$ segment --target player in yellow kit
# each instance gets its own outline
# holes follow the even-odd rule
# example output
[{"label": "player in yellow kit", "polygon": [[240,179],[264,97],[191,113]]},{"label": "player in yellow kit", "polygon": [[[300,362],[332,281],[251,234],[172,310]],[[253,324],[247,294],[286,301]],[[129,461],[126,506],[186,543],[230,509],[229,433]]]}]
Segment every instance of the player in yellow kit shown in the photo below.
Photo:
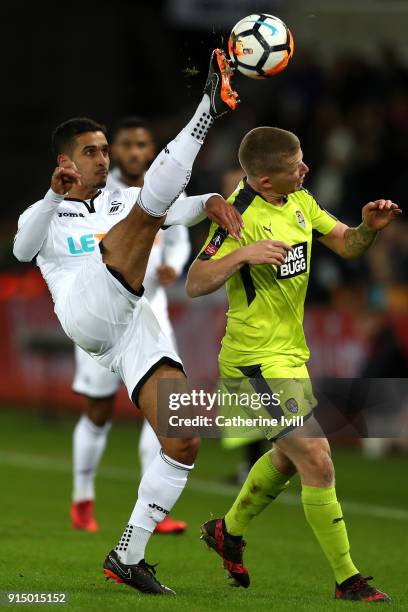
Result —
[{"label": "player in yellow kit", "polygon": [[299,473],[302,485],[302,501],[306,517],[333,570],[336,582],[335,598],[370,601],[389,601],[390,597],[368,584],[352,562],[345,523],[334,485],[334,471],[327,439],[313,416],[315,401],[306,366],[309,354],[303,331],[304,303],[310,270],[312,240],[317,239],[341,256],[351,258],[361,255],[373,242],[378,231],[384,228],[402,211],[391,200],[376,200],[363,207],[361,226],[352,229],[328,214],[302,186],[308,168],[304,162],[299,140],[294,134],[277,128],[259,127],[248,133],[240,144],[239,159],[246,176],[229,200],[241,213],[244,223],[241,240],[237,242],[222,229],[213,224],[207,242],[188,273],[187,292],[193,297],[210,293],[226,283],[229,305],[227,326],[219,358],[221,378],[245,378],[257,393],[279,391],[281,401],[269,414],[304,416],[303,428],[278,427],[265,433],[273,442],[273,449],[261,457],[253,467],[237,498],[225,517],[208,521],[202,527],[202,538],[221,556],[230,575],[238,585],[249,587],[249,574],[243,563],[244,532],[251,519],[262,511],[284,489],[295,472]]}]

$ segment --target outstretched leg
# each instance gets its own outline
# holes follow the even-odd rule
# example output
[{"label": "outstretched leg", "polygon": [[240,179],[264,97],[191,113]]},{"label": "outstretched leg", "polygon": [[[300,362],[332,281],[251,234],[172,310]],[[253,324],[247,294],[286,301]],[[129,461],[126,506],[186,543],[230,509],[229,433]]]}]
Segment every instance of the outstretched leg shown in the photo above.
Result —
[{"label": "outstretched leg", "polygon": [[[121,275],[133,292],[138,292],[143,280],[150,251],[156,232],[163,222],[168,208],[186,186],[191,174],[191,168],[214,118],[223,114],[235,99],[226,86],[230,69],[224,55],[216,51],[213,55],[204,95],[193,117],[184,129],[159,155],[146,174],[137,203],[126,218],[111,229],[102,242],[103,261],[112,270]],[[143,475],[139,488],[137,500],[127,526],[116,548],[109,553],[104,562],[105,575],[145,593],[162,594],[175,594],[172,590],[160,584],[154,575],[154,568],[144,561],[144,552],[148,541],[158,523],[164,519],[177,501],[187,482],[188,475],[193,467],[199,444],[198,438],[180,439],[160,437],[161,451]],[[112,334],[120,347],[120,353],[115,360],[114,366],[121,376],[135,405],[139,406],[157,433],[157,384],[161,378],[173,379],[178,387],[185,379],[178,357],[161,331],[155,318],[141,299],[136,309],[137,299],[131,300],[135,306],[131,322],[125,317],[125,303],[116,322],[117,312],[112,312]],[[109,353],[106,358],[111,361]]]},{"label": "outstretched leg", "polygon": [[112,269],[119,273],[136,292],[140,289],[145,273],[148,259],[156,233],[165,220],[165,216],[169,208],[187,186],[195,159],[199,152],[210,127],[215,119],[237,105],[237,94],[232,91],[229,81],[233,72],[223,53],[216,49],[212,55],[209,73],[203,96],[192,118],[179,134],[160,153],[145,175],[143,187],[139,195],[137,203],[127,217],[114,226],[106,235],[102,241],[103,261]]}]

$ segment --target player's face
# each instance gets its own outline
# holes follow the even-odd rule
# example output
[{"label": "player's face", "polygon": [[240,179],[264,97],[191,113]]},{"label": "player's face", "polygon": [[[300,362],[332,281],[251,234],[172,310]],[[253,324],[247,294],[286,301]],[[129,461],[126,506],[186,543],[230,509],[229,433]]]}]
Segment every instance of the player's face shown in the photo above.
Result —
[{"label": "player's face", "polygon": [[269,178],[275,192],[281,194],[289,194],[302,189],[305,176],[309,170],[308,166],[304,163],[302,150],[300,148],[297,153],[292,156],[285,158],[285,164],[283,169],[271,174]]},{"label": "player's face", "polygon": [[108,174],[110,160],[109,157],[109,146],[105,136],[102,132],[97,131],[95,132],[87,132],[76,137],[73,151],[70,157],[77,167],[81,175],[81,183],[83,187],[92,189],[105,187]]},{"label": "player's face", "polygon": [[152,135],[149,130],[142,128],[127,128],[119,130],[112,145],[111,155],[113,161],[117,164],[124,175],[132,178],[136,178],[144,174],[154,157],[155,153],[155,149]]}]

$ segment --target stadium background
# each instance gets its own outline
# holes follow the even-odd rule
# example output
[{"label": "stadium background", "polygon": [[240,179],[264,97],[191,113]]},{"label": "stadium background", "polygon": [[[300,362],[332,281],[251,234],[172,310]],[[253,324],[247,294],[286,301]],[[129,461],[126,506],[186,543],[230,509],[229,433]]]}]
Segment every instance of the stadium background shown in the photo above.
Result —
[{"label": "stadium background", "polygon": [[[306,185],[329,211],[353,226],[360,222],[361,208],[370,199],[387,196],[405,208],[408,191],[406,172],[408,157],[408,45],[406,40],[407,4],[404,0],[305,1],[197,0],[170,0],[139,4],[132,2],[86,2],[52,7],[40,2],[33,14],[23,2],[1,4],[0,39],[3,72],[1,165],[3,170],[0,236],[0,375],[1,431],[0,468],[9,485],[8,508],[17,525],[25,525],[21,500],[33,484],[25,470],[37,465],[41,479],[48,464],[61,465],[47,476],[60,480],[59,495],[54,511],[64,522],[69,489],[69,438],[73,423],[70,411],[79,411],[82,401],[69,391],[73,370],[73,351],[58,326],[46,288],[34,265],[15,262],[11,252],[18,214],[47,190],[54,161],[50,152],[50,133],[56,124],[74,115],[87,115],[109,126],[122,115],[137,114],[149,119],[160,147],[180,129],[196,104],[206,73],[210,48],[225,45],[227,32],[238,19],[256,9],[278,15],[286,21],[295,35],[295,56],[287,71],[265,83],[236,78],[243,105],[233,117],[215,125],[194,168],[189,194],[218,190],[226,196],[237,181],[237,147],[244,133],[256,125],[276,125],[296,132],[301,139],[305,161],[311,168]],[[306,313],[306,329],[312,353],[310,366],[312,374],[343,377],[406,377],[408,366],[408,257],[407,223],[403,218],[387,229],[367,256],[355,262],[343,262],[319,246],[315,248]],[[224,292],[191,302],[186,299],[182,280],[170,293],[171,314],[188,373],[197,377],[216,376],[216,357],[224,324]],[[405,458],[382,458],[365,465],[366,486],[358,489],[346,478],[360,475],[360,449],[340,448],[337,469],[352,503],[374,503],[391,509],[384,519],[389,539],[397,542],[408,517],[401,479],[376,498],[374,492],[377,475],[406,471]],[[204,477],[183,504],[193,513],[206,489],[206,478],[220,480],[239,458],[238,451],[225,459],[213,442],[203,453],[208,463]],[[135,439],[119,425],[104,463],[109,484],[125,488],[125,482],[113,483],[114,465],[128,465],[130,455],[135,462]],[[198,251],[209,229],[205,223],[190,231],[194,254]],[[135,412],[122,392],[118,411],[122,418],[136,418]],[[119,435],[129,443],[129,457],[118,443]],[[220,473],[210,465],[215,456],[224,466]],[[101,504],[109,499],[107,491],[101,493]],[[6,540],[13,524],[5,523]],[[132,501],[120,511],[125,518]],[[136,488],[130,477],[125,490]],[[372,529],[379,528],[371,514]],[[41,504],[35,508],[43,517]]]}]

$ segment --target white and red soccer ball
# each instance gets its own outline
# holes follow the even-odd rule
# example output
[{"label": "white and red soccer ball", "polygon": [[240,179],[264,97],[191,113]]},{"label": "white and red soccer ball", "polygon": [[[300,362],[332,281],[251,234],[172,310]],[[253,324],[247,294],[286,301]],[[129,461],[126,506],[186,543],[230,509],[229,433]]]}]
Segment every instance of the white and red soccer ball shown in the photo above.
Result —
[{"label": "white and red soccer ball", "polygon": [[285,69],[294,52],[294,42],[292,34],[284,22],[275,16],[261,13],[250,15],[240,20],[232,29],[228,44],[230,57],[235,67],[244,75],[256,79],[264,79],[272,76]]}]

